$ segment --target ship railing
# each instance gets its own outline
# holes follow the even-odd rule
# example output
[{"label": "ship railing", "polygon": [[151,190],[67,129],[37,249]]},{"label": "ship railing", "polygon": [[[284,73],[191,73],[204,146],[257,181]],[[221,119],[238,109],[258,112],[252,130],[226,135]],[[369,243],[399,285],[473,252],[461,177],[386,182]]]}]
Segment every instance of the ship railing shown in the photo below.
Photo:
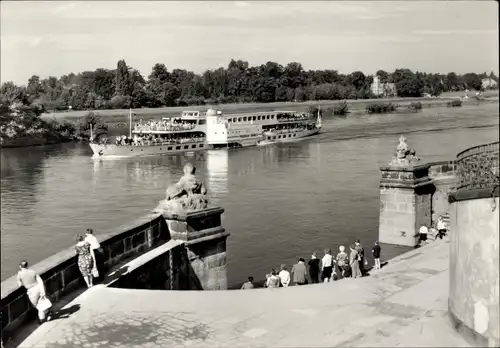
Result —
[{"label": "ship railing", "polygon": [[173,125],[167,126],[151,125],[147,126],[149,125],[138,126],[134,127],[134,131],[137,132],[141,132],[162,131],[178,131],[191,130],[195,128],[197,124],[185,124],[183,125]]}]

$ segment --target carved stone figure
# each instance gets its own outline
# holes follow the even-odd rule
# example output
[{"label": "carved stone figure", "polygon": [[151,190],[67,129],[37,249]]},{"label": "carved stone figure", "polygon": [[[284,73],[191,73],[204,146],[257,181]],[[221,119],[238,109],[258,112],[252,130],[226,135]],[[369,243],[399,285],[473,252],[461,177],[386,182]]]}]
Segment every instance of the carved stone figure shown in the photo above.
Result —
[{"label": "carved stone figure", "polygon": [[208,205],[207,190],[203,182],[197,180],[195,174],[196,168],[191,163],[187,163],[184,167],[184,174],[178,182],[169,186],[166,191],[166,198],[158,203],[160,204],[155,208],[154,212],[165,213],[179,213],[187,211],[193,211],[205,209]]},{"label": "carved stone figure", "polygon": [[416,156],[416,152],[415,149],[409,147],[407,143],[407,138],[402,134],[399,139],[399,143],[396,149],[396,154],[389,163],[389,165],[394,166],[412,166],[418,164],[420,160],[420,158]]}]

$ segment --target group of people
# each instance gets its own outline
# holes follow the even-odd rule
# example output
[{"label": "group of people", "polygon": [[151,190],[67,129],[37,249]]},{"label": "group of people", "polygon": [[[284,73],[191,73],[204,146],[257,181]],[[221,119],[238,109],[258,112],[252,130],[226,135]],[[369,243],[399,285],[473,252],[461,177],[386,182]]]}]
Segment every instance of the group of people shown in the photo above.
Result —
[{"label": "group of people", "polygon": [[[366,274],[365,266],[369,265],[365,257],[365,251],[359,240],[357,240],[349,246],[349,254],[346,250],[345,246],[340,246],[338,254],[333,256],[330,248],[324,249],[324,255],[320,260],[314,251],[307,263],[303,258],[299,258],[297,263],[294,264],[290,272],[287,269],[286,265],[282,264],[278,273],[274,268],[268,275],[267,273],[264,287],[272,288],[285,287],[292,285],[305,285],[309,283],[330,282],[345,278],[360,278]],[[377,270],[381,268],[380,256],[381,254],[381,248],[377,240],[372,248],[372,254],[374,261],[373,269]],[[256,288],[253,277],[249,277],[247,282],[242,285],[241,290]]]},{"label": "group of people", "polygon": [[309,118],[307,114],[305,113],[293,113],[295,114],[285,113],[287,114],[278,113],[277,116],[277,120],[282,121],[294,121],[298,120],[307,119]]},{"label": "group of people", "polygon": [[205,140],[202,135],[196,134],[192,134],[188,137],[167,138],[158,134],[150,134],[138,135],[136,134],[132,137],[124,135],[116,137],[116,145],[130,145],[134,146],[155,145],[172,145],[188,143],[193,142],[201,142]]},{"label": "group of people", "polygon": [[442,216],[439,216],[434,229],[432,226],[428,227],[426,225],[422,225],[419,230],[419,237],[420,241],[419,242],[420,246],[422,246],[428,243],[428,234],[431,233],[435,233],[435,239],[440,238],[438,239],[443,239],[443,237],[447,235],[448,227],[444,220]]},{"label": "group of people", "polygon": [[169,120],[152,120],[144,122],[142,120],[134,125],[134,130],[137,131],[147,132],[154,131],[178,131],[189,130],[193,129],[196,125],[195,123],[178,121],[174,120],[173,121]]},{"label": "group of people", "polygon": [[[99,273],[98,268],[103,260],[103,251],[97,239],[94,235],[92,229],[86,229],[86,236],[81,235],[77,235],[75,249],[78,259],[77,264],[85,282],[88,288],[93,286],[94,278],[99,278]],[[28,297],[33,306],[37,309],[39,322],[42,323],[51,319],[52,315],[51,309],[52,305],[46,295],[46,291],[44,283],[39,274],[28,267],[28,262],[24,260],[20,263],[17,275],[18,286],[26,288]]]}]

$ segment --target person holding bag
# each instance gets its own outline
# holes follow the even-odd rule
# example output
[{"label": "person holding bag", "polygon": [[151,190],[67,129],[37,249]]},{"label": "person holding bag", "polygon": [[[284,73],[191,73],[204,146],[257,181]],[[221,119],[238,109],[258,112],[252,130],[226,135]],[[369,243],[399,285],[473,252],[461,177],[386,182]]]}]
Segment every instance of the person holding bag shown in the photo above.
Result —
[{"label": "person holding bag", "polygon": [[93,234],[93,230],[89,228],[87,229],[86,230],[86,234],[85,241],[90,244],[91,251],[91,255],[93,259],[93,261],[92,276],[95,278],[99,278],[99,267],[101,264],[102,257],[103,255],[103,251],[97,239]]},{"label": "person holding bag", "polygon": [[28,268],[28,262],[24,260],[20,263],[17,278],[18,283],[20,287],[22,286],[27,289],[27,295],[31,303],[38,311],[38,316],[40,324],[51,319],[51,315],[50,311],[52,304],[50,300],[46,297],[45,288],[43,281],[37,272]]},{"label": "person holding bag", "polygon": [[77,243],[75,246],[75,250],[78,256],[78,266],[88,288],[93,287],[93,276],[92,271],[94,267],[94,260],[92,256],[91,248],[89,243],[85,241],[83,236],[77,234]]}]

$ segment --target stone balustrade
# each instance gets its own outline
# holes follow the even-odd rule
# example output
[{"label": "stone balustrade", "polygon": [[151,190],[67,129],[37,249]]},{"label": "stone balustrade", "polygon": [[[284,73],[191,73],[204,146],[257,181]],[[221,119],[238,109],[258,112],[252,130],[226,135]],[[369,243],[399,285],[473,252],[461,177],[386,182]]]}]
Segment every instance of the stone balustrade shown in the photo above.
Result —
[{"label": "stone balustrade", "polygon": [[492,189],[498,186],[499,180],[499,142],[496,142],[472,147],[458,154],[456,162],[457,164],[457,190],[470,189],[478,189],[487,188]]},{"label": "stone balustrade", "polygon": [[[100,272],[105,272],[125,260],[161,245],[170,240],[170,235],[165,222],[161,215],[157,214],[143,217],[129,224],[122,226],[103,235],[96,235],[103,249],[104,269]],[[85,286],[77,264],[77,257],[74,247],[70,247],[36,264],[29,267],[38,272],[44,281],[48,297],[54,302],[58,300],[63,296]],[[1,306],[2,336],[5,337],[14,331],[27,320],[33,318],[34,311],[26,294],[25,288],[18,285],[16,276],[12,276],[1,283]],[[18,270],[12,270],[13,274]]]}]

